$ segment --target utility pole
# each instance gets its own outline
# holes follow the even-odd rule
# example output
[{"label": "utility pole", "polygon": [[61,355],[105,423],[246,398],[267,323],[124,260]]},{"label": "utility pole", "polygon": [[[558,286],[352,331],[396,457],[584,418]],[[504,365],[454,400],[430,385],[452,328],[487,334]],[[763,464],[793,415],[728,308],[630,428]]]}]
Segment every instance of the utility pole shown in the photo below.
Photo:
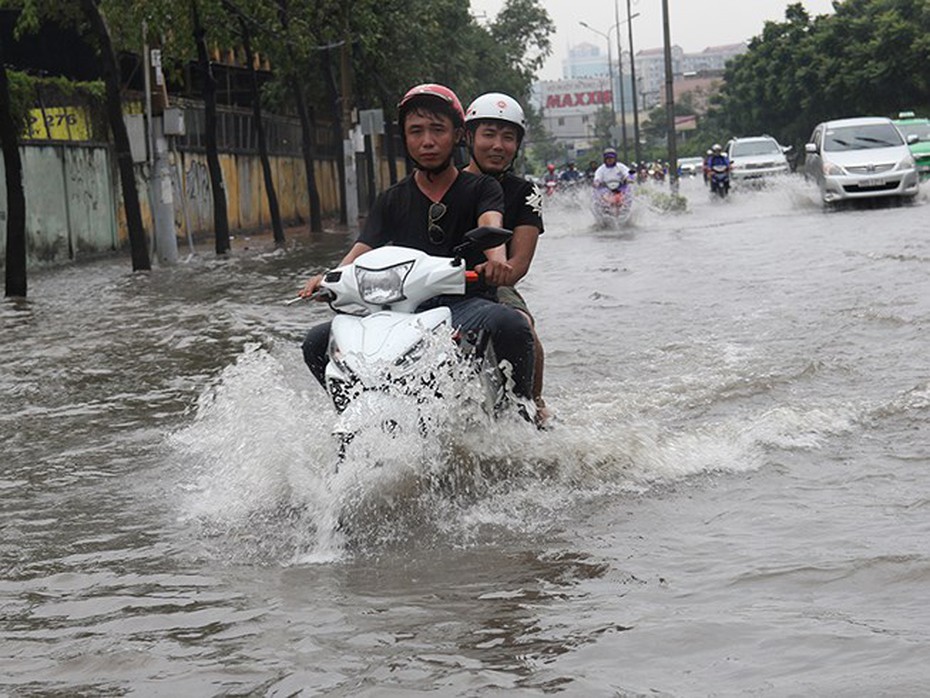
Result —
[{"label": "utility pole", "polygon": [[359,216],[358,191],[358,179],[355,143],[353,137],[353,125],[352,121],[354,101],[352,94],[353,77],[351,71],[352,65],[350,52],[352,45],[347,16],[344,16],[344,39],[340,54],[343,137],[344,183],[346,194],[345,209],[347,218],[346,222],[349,230],[354,231],[358,230]]},{"label": "utility pole", "polygon": [[[173,265],[179,260],[174,215],[174,206],[167,138],[164,131],[164,113],[168,105],[166,83],[162,67],[160,48],[150,48],[147,35],[143,37],[144,48],[145,80],[149,151],[149,190],[154,232],[153,237],[155,252],[160,263],[164,265]],[[143,32],[147,34],[147,26],[143,21]],[[158,99],[153,101],[153,91]]]},{"label": "utility pole", "polygon": [[623,76],[622,48],[620,38],[619,0],[615,0],[615,21],[618,65],[619,88],[621,112],[621,120],[623,151],[624,163],[628,165],[630,161],[628,149],[626,115]]},{"label": "utility pole", "polygon": [[641,162],[640,130],[637,103],[637,85],[634,50],[631,5],[631,0],[627,0],[627,17],[628,33],[630,52],[632,96],[633,97],[634,139],[634,144],[635,156],[637,163]]},{"label": "utility pole", "polygon": [[669,178],[672,195],[678,195],[677,157],[674,104],[673,73],[669,21],[668,0],[662,0],[665,73],[668,151],[669,161]]}]

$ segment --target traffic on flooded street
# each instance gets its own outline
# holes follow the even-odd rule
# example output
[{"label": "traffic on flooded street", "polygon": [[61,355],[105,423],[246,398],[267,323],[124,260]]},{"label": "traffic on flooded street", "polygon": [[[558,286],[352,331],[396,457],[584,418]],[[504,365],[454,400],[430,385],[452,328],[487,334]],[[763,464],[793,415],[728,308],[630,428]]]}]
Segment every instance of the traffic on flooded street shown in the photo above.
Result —
[{"label": "traffic on flooded street", "polygon": [[930,473],[930,82],[926,78],[930,0],[481,0],[380,4],[252,0],[0,2],[0,262],[6,286],[0,316],[0,696],[524,697],[713,698],[808,696],[922,696],[927,693]]},{"label": "traffic on flooded street", "polygon": [[[923,517],[926,490],[930,249],[923,192],[914,203],[824,208],[814,185],[792,175],[764,188],[734,188],[725,200],[712,199],[699,176],[679,183],[688,209],[675,214],[653,204],[660,185],[639,185],[631,220],[622,230],[600,228],[588,207],[571,201],[551,203],[533,271],[521,284],[547,350],[545,394],[556,419],[544,432],[519,419],[500,420],[433,439],[376,430],[341,463],[331,432],[338,414],[303,364],[299,345],[307,328],[329,316],[324,303],[284,304],[308,273],[337,264],[351,236],[334,232],[302,237],[284,251],[259,242],[223,261],[203,249],[175,267],[131,276],[120,259],[34,273],[29,299],[2,304],[3,582],[5,682],[14,695],[50,691],[309,694],[545,692],[691,695],[693,685],[714,686],[717,693],[908,693],[925,675],[927,547]],[[832,658],[852,652],[870,682]]]}]

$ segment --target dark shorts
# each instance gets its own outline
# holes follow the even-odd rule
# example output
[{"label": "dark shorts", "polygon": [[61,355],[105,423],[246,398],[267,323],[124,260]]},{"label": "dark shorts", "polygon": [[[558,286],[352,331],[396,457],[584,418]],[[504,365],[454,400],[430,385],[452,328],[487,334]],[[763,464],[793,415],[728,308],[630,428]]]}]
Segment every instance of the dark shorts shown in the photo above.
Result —
[{"label": "dark shorts", "polygon": [[523,313],[530,318],[531,323],[535,325],[535,320],[529,310],[525,300],[517,290],[513,287],[498,287],[497,292],[497,298],[499,303],[515,309]]}]

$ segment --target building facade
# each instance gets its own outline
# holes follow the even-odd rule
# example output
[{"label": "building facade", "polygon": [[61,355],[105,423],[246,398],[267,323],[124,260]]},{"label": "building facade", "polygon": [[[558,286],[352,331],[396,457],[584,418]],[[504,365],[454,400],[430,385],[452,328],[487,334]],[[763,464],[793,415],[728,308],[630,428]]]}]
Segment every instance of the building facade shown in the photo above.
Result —
[{"label": "building facade", "polygon": [[[563,80],[542,81],[534,85],[534,102],[540,110],[546,130],[569,150],[584,151],[593,139],[597,112],[604,107],[612,108],[618,124],[623,114],[629,129],[633,119],[634,88],[630,74],[631,58],[630,53],[624,53],[619,65],[614,56],[608,65],[608,54],[594,43],[582,42],[569,49],[568,56],[562,63]],[[677,97],[691,91],[699,112],[705,109],[709,95],[721,87],[726,61],[748,50],[746,43],[708,47],[698,53],[688,54],[679,46],[671,46],[673,89]],[[636,79],[636,106],[641,116],[653,108],[665,102],[665,63],[664,48],[643,49],[635,54]]]}]

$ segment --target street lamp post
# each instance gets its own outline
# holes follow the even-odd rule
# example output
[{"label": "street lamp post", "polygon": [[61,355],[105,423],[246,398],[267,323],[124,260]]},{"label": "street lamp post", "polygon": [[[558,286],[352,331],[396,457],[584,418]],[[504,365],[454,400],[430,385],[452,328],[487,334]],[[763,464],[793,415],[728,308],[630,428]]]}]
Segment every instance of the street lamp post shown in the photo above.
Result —
[{"label": "street lamp post", "polygon": [[[612,125],[616,125],[616,114],[615,105],[613,97],[613,82],[612,53],[609,33],[602,32],[586,23],[580,20],[580,25],[605,38],[607,44],[608,54],[607,58],[608,64],[608,70],[610,85],[611,102],[610,102]],[[627,146],[624,140],[624,149]]]},{"label": "street lamp post", "polygon": [[[622,50],[620,34],[620,27],[624,24],[628,24],[630,28],[631,50],[631,84],[633,95],[634,121],[634,137],[638,140],[638,120],[636,116],[635,73],[635,68],[632,50],[632,20],[641,13],[628,14],[627,19],[621,22],[619,18],[619,5],[617,0],[615,4],[615,15],[616,23],[613,28],[617,30],[616,37],[618,56],[618,68],[620,88],[621,113],[623,140],[624,158],[625,162],[629,162],[629,154],[627,148],[626,115],[624,91],[624,81],[622,65]],[[638,142],[633,145],[637,161],[639,160],[639,147]]]},{"label": "street lamp post", "polygon": [[[620,36],[620,27],[624,24],[630,24],[633,18],[640,16],[638,12],[630,15],[623,22],[619,21],[619,6],[615,4],[615,15],[617,20],[616,24],[609,28],[606,34],[592,27],[583,21],[579,23],[583,26],[606,38],[608,49],[608,66],[611,77],[611,88],[613,85],[611,48],[610,41],[610,32],[616,30],[616,41],[618,56],[618,77],[621,114],[621,128],[623,157],[625,162],[629,162],[625,99],[625,90],[623,80],[622,57],[622,48]],[[635,81],[634,82],[633,96],[634,114],[634,135],[638,140],[638,119],[636,111]],[[611,102],[612,114],[616,124],[616,113],[612,94]],[[635,143],[635,150],[637,161],[639,158],[639,144]],[[631,81],[635,79],[635,66],[631,70]],[[631,64],[632,62],[632,48],[631,50]]]},{"label": "street lamp post", "polygon": [[629,163],[629,154],[628,149],[625,100],[623,80],[622,57],[622,48],[620,38],[619,4],[615,1],[615,24],[613,28],[616,29],[616,37],[618,57],[619,90],[621,111],[621,125],[624,163]]}]

